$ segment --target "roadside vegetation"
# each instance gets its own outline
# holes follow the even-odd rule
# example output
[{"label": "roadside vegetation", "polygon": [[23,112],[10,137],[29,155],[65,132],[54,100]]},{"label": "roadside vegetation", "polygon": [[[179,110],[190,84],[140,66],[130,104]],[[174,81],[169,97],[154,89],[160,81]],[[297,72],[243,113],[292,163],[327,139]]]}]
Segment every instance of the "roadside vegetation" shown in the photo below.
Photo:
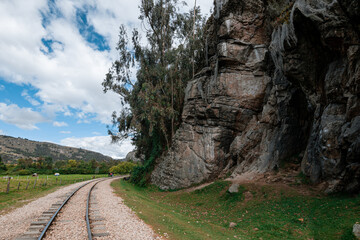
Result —
[{"label": "roadside vegetation", "polygon": [[[137,150],[137,154],[145,157],[144,165],[137,167],[131,177],[131,181],[139,185],[144,185],[148,182],[149,174],[152,170],[156,159],[165,151],[170,148],[173,136],[181,123],[181,115],[184,103],[185,88],[189,80],[193,78],[195,73],[207,63],[204,41],[205,35],[205,18],[201,16],[199,6],[190,6],[188,12],[183,12],[185,3],[175,0],[164,1],[160,0],[143,0],[139,5],[140,13],[139,18],[142,22],[142,29],[132,29],[131,39],[127,34],[127,28],[122,24],[119,29],[119,40],[116,46],[119,54],[106,75],[102,84],[104,92],[113,91],[122,98],[122,104],[112,115],[112,124],[107,131],[115,142],[130,137]],[[136,81],[132,78],[136,73]]]},{"label": "roadside vegetation", "polygon": [[111,172],[115,174],[127,174],[133,171],[136,166],[140,165],[132,162],[120,162],[119,164],[110,168],[109,172]]},{"label": "roadside vegetation", "polygon": [[[59,187],[64,186],[78,182],[88,180],[95,178],[106,177],[108,174],[86,175],[75,174],[71,175],[62,175],[58,176],[50,175],[40,175],[35,177],[27,176],[4,176],[0,178],[0,215],[10,210],[15,208],[20,207],[31,201],[35,199],[46,195],[58,189]],[[10,177],[10,186],[8,194],[7,191],[7,187],[9,180]]]},{"label": "roadside vegetation", "polygon": [[13,175],[28,176],[34,173],[51,175],[56,173],[65,174],[107,174],[110,172],[123,174],[128,173],[133,170],[134,167],[139,165],[132,162],[106,161],[97,161],[93,159],[89,161],[69,159],[67,160],[61,160],[53,161],[51,157],[26,158],[22,158],[18,159],[16,164],[6,164],[2,161],[0,155],[0,175]]},{"label": "roadside vegetation", "polygon": [[[49,157],[18,159],[16,164],[4,164],[0,157],[0,214],[17,207],[19,207],[33,200],[56,190],[61,186],[67,185],[78,182],[106,176],[111,172],[115,174],[125,174],[130,173],[137,164],[130,162],[121,162],[117,161],[105,162],[106,161],[99,162],[93,159],[87,162],[70,159],[66,160],[54,161]],[[56,172],[60,176],[54,176]],[[34,174],[37,176],[32,176]]]},{"label": "roadside vegetation", "polygon": [[[171,239],[281,239],[355,239],[352,234],[352,227],[355,222],[359,222],[360,202],[360,196],[338,195],[326,196],[311,190],[301,191],[297,188],[292,188],[281,185],[261,185],[254,183],[240,185],[238,193],[231,193],[227,191],[231,183],[226,181],[219,181],[199,190],[188,192],[183,190],[175,192],[163,192],[153,186],[142,188],[125,181],[114,181],[112,185],[118,195],[123,198],[126,204],[135,211],[140,218],[153,227],[154,231]],[[231,222],[237,225],[230,227]]]}]

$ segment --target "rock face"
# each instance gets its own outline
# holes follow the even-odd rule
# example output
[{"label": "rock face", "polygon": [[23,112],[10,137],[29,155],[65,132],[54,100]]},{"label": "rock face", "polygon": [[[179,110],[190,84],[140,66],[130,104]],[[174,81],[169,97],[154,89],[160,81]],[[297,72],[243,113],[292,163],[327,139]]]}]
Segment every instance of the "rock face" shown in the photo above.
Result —
[{"label": "rock face", "polygon": [[144,156],[139,157],[141,158],[136,157],[136,150],[134,150],[130,152],[126,155],[125,160],[126,161],[131,161],[135,163],[138,163],[143,162]]},{"label": "rock face", "polygon": [[272,22],[269,16],[271,1],[259,0],[220,0],[215,2],[214,14],[208,22],[208,56],[209,64],[188,83],[182,117],[183,123],[174,138],[172,148],[158,162],[152,174],[152,181],[162,189],[173,189],[185,187],[222,176],[230,172],[234,176],[247,172],[264,172],[278,168],[283,162],[296,157],[301,159],[302,170],[315,183],[326,181],[328,185],[327,191],[360,191],[360,70],[359,19],[360,7],[357,0],[344,0],[331,3],[307,0],[287,1],[279,12],[287,12],[289,17],[282,22]]}]

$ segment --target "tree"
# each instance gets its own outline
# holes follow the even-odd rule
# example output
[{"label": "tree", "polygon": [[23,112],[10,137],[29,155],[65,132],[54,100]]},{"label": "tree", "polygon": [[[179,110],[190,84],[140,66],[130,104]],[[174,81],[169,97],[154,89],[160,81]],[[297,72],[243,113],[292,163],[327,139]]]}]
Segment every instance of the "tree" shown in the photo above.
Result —
[{"label": "tree", "polygon": [[7,169],[6,165],[3,163],[1,156],[0,157],[0,171],[6,171]]},{"label": "tree", "polygon": [[18,161],[18,165],[21,169],[25,169],[31,167],[33,164],[33,159],[29,158],[26,158],[24,159],[21,158],[16,161]]},{"label": "tree", "polygon": [[98,165],[97,161],[94,159],[92,159],[89,163],[90,168],[92,169],[96,169],[96,168]]},{"label": "tree", "polygon": [[117,174],[126,174],[131,172],[137,165],[137,164],[130,162],[122,162],[115,166],[113,166],[108,170],[111,172]]},{"label": "tree", "polygon": [[71,160],[68,160],[68,162],[67,167],[70,168],[75,168],[79,165],[78,164],[76,160],[69,159]]},{"label": "tree", "polygon": [[67,164],[66,160],[60,160],[56,161],[54,165],[55,169],[58,169],[65,168]]},{"label": "tree", "polygon": [[[196,7],[188,13],[179,13],[177,0],[142,0],[140,7],[140,19],[145,32],[147,45],[142,44],[140,32],[134,28],[132,32],[131,45],[124,25],[120,26],[118,47],[119,57],[113,64],[102,83],[105,92],[110,90],[120,95],[122,99],[122,110],[112,114],[113,127],[108,130],[114,142],[129,137],[131,137],[138,150],[138,154],[144,154],[147,160],[152,155],[159,155],[164,150],[169,148],[175,131],[180,126],[184,97],[184,89],[187,83],[193,76],[193,72],[196,67],[193,63],[203,64],[205,58],[202,43],[204,20],[200,14],[200,9]],[[132,74],[131,69],[137,67],[136,81],[131,78]]]},{"label": "tree", "polygon": [[50,157],[45,157],[45,164],[47,169],[52,169],[53,163],[53,159]]}]

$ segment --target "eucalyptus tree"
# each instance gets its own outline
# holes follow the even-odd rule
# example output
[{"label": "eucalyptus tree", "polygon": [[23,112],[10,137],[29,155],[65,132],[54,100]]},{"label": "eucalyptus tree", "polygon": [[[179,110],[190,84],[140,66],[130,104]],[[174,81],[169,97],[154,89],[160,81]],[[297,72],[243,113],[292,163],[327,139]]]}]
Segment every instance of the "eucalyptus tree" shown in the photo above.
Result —
[{"label": "eucalyptus tree", "polygon": [[119,55],[118,59],[114,61],[102,84],[105,92],[110,90],[120,95],[122,100],[121,110],[112,114],[113,126],[107,128],[114,142],[130,137],[137,147],[139,154],[144,154],[147,159],[153,154],[158,154],[170,147],[174,133],[181,123],[181,116],[184,100],[184,90],[188,81],[193,77],[196,66],[201,66],[204,61],[204,48],[202,39],[204,34],[205,19],[200,15],[200,9],[196,6],[187,12],[183,11],[185,3],[179,4],[177,0],[142,0],[140,6],[141,29],[132,29],[131,41],[127,34],[126,27],[121,25],[119,31],[119,40],[117,44]]}]

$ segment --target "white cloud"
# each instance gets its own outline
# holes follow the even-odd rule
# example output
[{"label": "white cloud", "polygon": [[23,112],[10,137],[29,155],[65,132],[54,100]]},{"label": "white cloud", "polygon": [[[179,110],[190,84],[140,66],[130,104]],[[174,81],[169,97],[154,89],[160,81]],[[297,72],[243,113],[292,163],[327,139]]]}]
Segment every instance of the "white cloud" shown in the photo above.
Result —
[{"label": "white cloud", "polygon": [[0,120],[1,120],[7,123],[12,124],[22,129],[29,130],[38,129],[36,126],[37,123],[46,122],[47,120],[38,112],[36,112],[29,108],[22,108],[15,104],[12,104],[8,105],[5,103],[0,103]]},{"label": "white cloud", "polygon": [[39,106],[40,104],[40,103],[29,95],[27,90],[23,90],[23,93],[22,91],[21,96],[23,96],[28,102],[34,106]]},{"label": "white cloud", "polygon": [[4,135],[5,134],[3,130],[0,129],[0,135]]},{"label": "white cloud", "polygon": [[94,137],[88,137],[80,138],[72,137],[61,140],[60,144],[73,147],[81,148],[101,153],[109,156],[115,158],[125,158],[126,154],[134,149],[134,147],[129,139],[125,140],[120,143],[116,143],[112,144],[110,136],[96,136]]},{"label": "white cloud", "polygon": [[53,126],[57,127],[61,127],[68,126],[68,124],[64,122],[60,122],[54,121],[53,124]]},{"label": "white cloud", "polygon": [[1,85],[0,86],[0,91],[1,91],[5,90],[5,86]]},{"label": "white cloud", "polygon": [[[0,21],[7,24],[0,24],[0,73],[7,81],[19,84],[29,84],[38,89],[36,96],[47,105],[57,106],[47,115],[52,115],[56,112],[62,112],[67,115],[70,113],[66,110],[70,107],[85,114],[90,113],[95,114],[95,119],[104,123],[109,123],[112,111],[120,107],[120,99],[113,93],[103,94],[101,83],[112,61],[111,53],[107,51],[101,52],[94,49],[86,42],[80,34],[75,21],[76,7],[81,8],[84,4],[97,5],[93,2],[85,1],[57,1],[61,7],[64,18],[52,19],[46,29],[42,25],[42,17],[38,10],[47,11],[47,0],[25,3],[20,1],[0,1]],[[62,42],[53,44],[53,51],[50,55],[46,55],[40,50],[44,48],[41,38]],[[117,38],[119,22],[115,20],[109,30],[113,36],[108,38]],[[39,104],[25,92],[23,96],[34,105]],[[113,44],[110,49],[116,52]],[[89,19],[89,23],[93,22]]]},{"label": "white cloud", "polygon": [[[91,118],[107,124],[111,121],[111,113],[120,108],[120,98],[114,93],[103,94],[101,83],[112,62],[117,55],[115,47],[118,40],[118,28],[121,23],[125,24],[129,29],[136,27],[142,30],[138,19],[139,11],[138,6],[141,0],[129,1],[123,1],[103,0],[99,1],[91,0],[69,0],[55,1],[63,17],[50,19],[45,29],[42,24],[42,17],[39,11],[50,12],[46,0],[29,1],[13,0],[0,1],[0,22],[5,24],[0,24],[0,75],[8,81],[19,84],[30,84],[38,90],[36,96],[43,102],[49,116],[54,116],[56,112],[61,112],[67,116],[71,115],[69,107],[85,114],[93,114]],[[76,24],[76,10],[84,8],[84,6],[88,6],[87,22],[92,25],[97,32],[104,36],[110,47],[110,51],[96,51],[80,34]],[[43,38],[56,41],[52,44],[53,52],[46,55],[40,49],[46,49],[41,40]],[[207,13],[213,1],[203,0],[198,0],[198,3]],[[26,99],[35,106],[39,105],[38,101],[25,94]],[[194,2],[188,0],[189,8],[193,6]]]},{"label": "white cloud", "polygon": [[[0,6],[0,75],[5,81],[15,83],[20,85],[27,84],[36,89],[37,93],[30,96],[28,92],[24,91],[22,96],[33,105],[41,107],[41,113],[9,103],[0,105],[0,120],[17,126],[23,129],[37,129],[36,124],[51,119],[55,119],[59,112],[66,116],[73,116],[80,123],[88,123],[94,120],[109,124],[111,120],[111,113],[121,107],[119,96],[111,92],[103,94],[101,84],[112,62],[118,55],[115,48],[118,40],[118,30],[121,23],[125,24],[129,30],[136,26],[141,32],[140,20],[138,20],[140,0],[124,1],[103,0],[99,1],[91,0],[70,0],[54,1],[62,14],[61,18],[52,18],[45,29],[42,24],[42,17],[40,12],[49,12],[47,0],[26,1],[18,0],[1,0]],[[94,26],[95,31],[104,36],[108,43],[111,51],[96,51],[80,34],[76,24],[76,9],[80,9],[89,5],[87,19],[88,23]],[[204,13],[208,13],[209,9],[212,5],[212,1],[206,0],[197,0]],[[55,41],[52,46],[53,52],[48,52],[42,42],[42,38]],[[109,151],[117,146],[112,144],[108,151],[113,155],[123,150]],[[193,7],[194,1],[187,0],[189,8]],[[1,84],[0,91],[6,89]],[[41,49],[45,50],[49,54],[44,54]],[[58,125],[54,122],[54,126]]]},{"label": "white cloud", "polygon": [[60,131],[61,134],[71,134],[71,131]]}]

